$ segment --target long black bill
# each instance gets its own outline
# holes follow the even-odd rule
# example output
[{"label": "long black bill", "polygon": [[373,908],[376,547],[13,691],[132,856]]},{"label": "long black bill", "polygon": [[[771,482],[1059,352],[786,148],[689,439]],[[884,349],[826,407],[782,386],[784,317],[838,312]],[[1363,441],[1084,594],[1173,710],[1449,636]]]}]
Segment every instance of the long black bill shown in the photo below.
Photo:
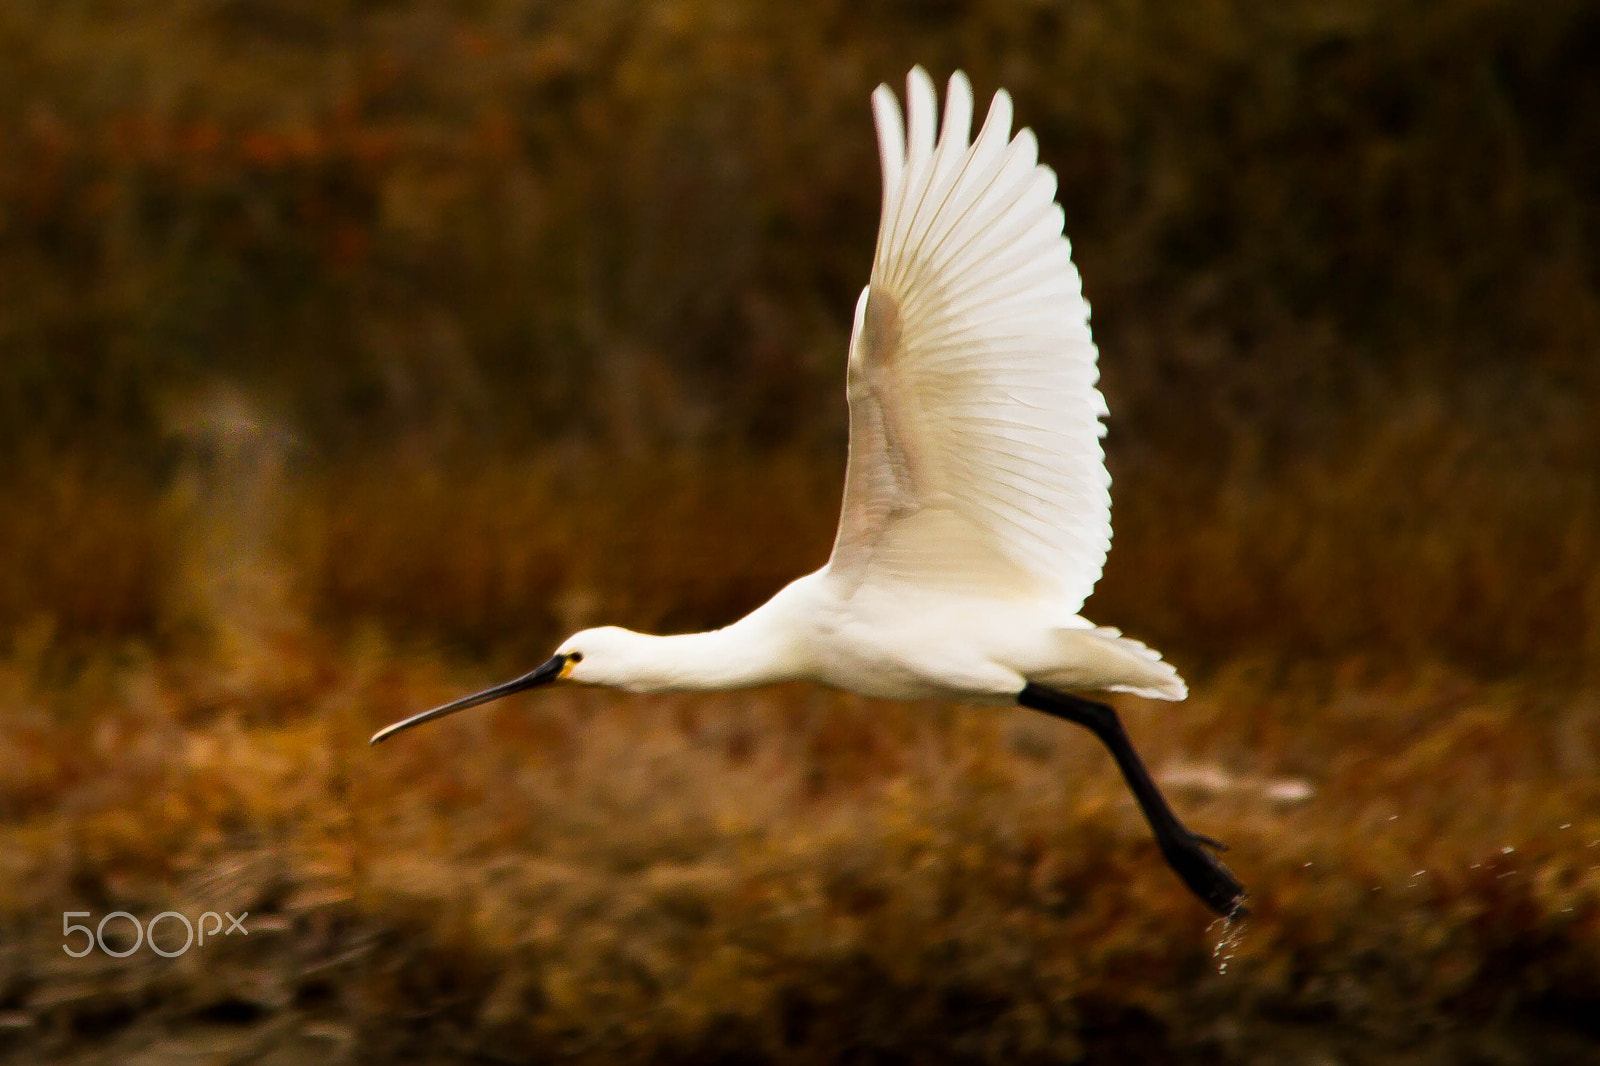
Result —
[{"label": "long black bill", "polygon": [[567,656],[557,654],[531,672],[513,680],[417,714],[388,726],[374,734],[368,744],[375,745],[400,732],[450,714],[477,706],[520,692],[554,682],[560,678],[567,663]]}]

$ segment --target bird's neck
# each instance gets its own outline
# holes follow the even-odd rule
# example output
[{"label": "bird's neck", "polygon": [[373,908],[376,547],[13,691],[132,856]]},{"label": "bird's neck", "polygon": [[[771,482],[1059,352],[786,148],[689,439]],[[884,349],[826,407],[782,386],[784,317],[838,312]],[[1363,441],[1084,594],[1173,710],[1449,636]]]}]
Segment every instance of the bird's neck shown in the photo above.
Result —
[{"label": "bird's neck", "polygon": [[724,690],[804,678],[809,674],[803,626],[806,620],[788,588],[738,622],[714,631],[662,636],[634,634],[629,651],[628,676],[617,680],[617,686],[634,692],[699,691]]}]

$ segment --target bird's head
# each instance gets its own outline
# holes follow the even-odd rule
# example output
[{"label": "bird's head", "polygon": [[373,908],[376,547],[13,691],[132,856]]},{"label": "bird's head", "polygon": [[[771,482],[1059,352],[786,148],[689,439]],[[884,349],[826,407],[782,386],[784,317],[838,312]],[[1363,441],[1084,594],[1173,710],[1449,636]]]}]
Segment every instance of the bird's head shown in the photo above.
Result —
[{"label": "bird's head", "polygon": [[587,684],[627,687],[631,679],[639,645],[649,638],[616,625],[583,630],[570,637],[559,646],[552,660],[565,660],[558,679]]},{"label": "bird's head", "polygon": [[567,682],[633,687],[637,677],[641,642],[652,639],[619,627],[609,626],[580,631],[562,643],[554,655],[533,670],[515,679],[425,711],[395,723],[374,734],[369,743],[375,744],[403,731],[444,716],[534,688]]}]

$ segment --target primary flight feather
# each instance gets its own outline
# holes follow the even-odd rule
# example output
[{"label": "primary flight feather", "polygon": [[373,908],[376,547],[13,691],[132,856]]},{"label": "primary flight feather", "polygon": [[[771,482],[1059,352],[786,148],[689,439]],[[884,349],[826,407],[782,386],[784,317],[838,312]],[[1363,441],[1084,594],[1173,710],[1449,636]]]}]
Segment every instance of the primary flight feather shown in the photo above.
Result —
[{"label": "primary flight feather", "polygon": [[1245,890],[1211,852],[1221,846],[1181,825],[1145,768],[1111,707],[1066,691],[1118,691],[1174,701],[1187,696],[1183,680],[1157,653],[1077,614],[1100,575],[1110,542],[1109,481],[1102,450],[1104,404],[1081,284],[1065,238],[1053,171],[1038,163],[1036,140],[1027,128],[1011,135],[1011,98],[997,92],[976,139],[971,139],[972,88],[959,71],[950,79],[942,124],[932,82],[920,67],[909,73],[905,118],[892,91],[881,85],[872,96],[883,182],[882,213],[870,278],[857,303],[848,355],[849,455],[838,533],[827,565],[791,583],[744,619],[712,632],[655,637],[615,627],[585,630],[563,642],[551,659],[522,677],[406,719],[377,733],[374,743],[429,720],[534,687],[563,681],[607,685],[637,692],[722,689],[787,680],[810,680],[872,696],[1028,706],[1089,728],[1110,750],[1174,871],[1203,902],[1226,916],[1240,911]]}]

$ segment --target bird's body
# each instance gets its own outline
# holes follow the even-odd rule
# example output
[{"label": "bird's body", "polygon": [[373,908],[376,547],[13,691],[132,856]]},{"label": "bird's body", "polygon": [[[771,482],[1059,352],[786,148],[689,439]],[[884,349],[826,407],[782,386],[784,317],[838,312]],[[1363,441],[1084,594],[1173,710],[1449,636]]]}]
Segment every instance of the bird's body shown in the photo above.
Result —
[{"label": "bird's body", "polygon": [[1063,230],[1053,171],[1038,164],[1036,142],[1026,128],[1011,137],[1011,100],[998,92],[979,134],[968,140],[974,100],[964,75],[952,76],[941,129],[932,82],[918,67],[909,76],[907,122],[887,86],[872,94],[883,174],[883,212],[870,280],[857,303],[847,366],[851,446],[838,532],[828,565],[789,584],[764,605],[722,630],[656,637],[614,627],[586,630],[566,640],[548,662],[524,677],[416,716],[376,734],[375,742],[420,722],[541,684],[565,680],[641,692],[717,690],[783,681],[813,681],[873,697],[1032,707],[1088,727],[1110,748],[1170,863],[1192,890],[1220,913],[1236,912],[1244,891],[1169,810],[1108,706],[1064,694],[1066,690],[1122,692],[1181,701],[1188,691],[1174,669],[1146,646],[1088,622],[1078,613],[1100,574],[1110,541],[1109,483],[1100,442],[1106,412],[1080,283]]},{"label": "bird's body", "polygon": [[763,606],[727,628],[705,632],[655,638],[611,626],[588,631],[566,642],[585,656],[568,678],[636,692],[709,691],[788,681],[811,681],[877,698],[906,700],[929,699],[1009,706],[1028,682],[1071,690],[1112,690],[1170,699],[1183,697],[1183,684],[1171,667],[1142,645],[1040,601],[1010,601],[904,586],[863,585],[852,590],[826,568],[790,583]]}]

